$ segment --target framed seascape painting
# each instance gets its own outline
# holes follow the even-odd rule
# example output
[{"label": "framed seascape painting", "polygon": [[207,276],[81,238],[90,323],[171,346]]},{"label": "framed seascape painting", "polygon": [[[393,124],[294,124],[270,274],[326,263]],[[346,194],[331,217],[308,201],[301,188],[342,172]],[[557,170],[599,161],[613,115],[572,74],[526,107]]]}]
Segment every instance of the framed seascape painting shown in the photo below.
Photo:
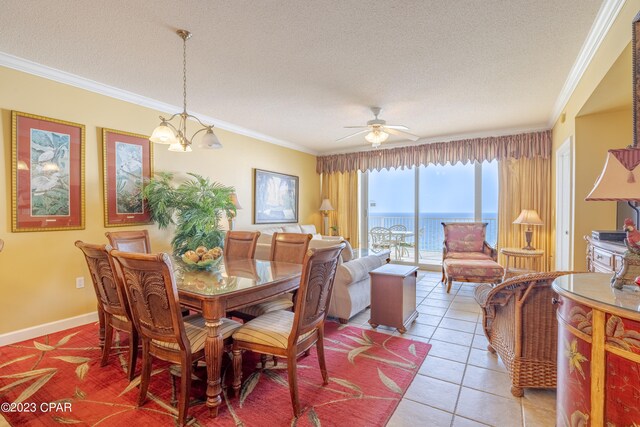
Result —
[{"label": "framed seascape painting", "polygon": [[145,182],[153,176],[153,158],[152,145],[146,136],[109,129],[103,129],[103,155],[105,227],[147,224],[151,222],[149,210],[143,200],[143,187]]},{"label": "framed seascape painting", "polygon": [[13,111],[12,116],[12,232],[84,229],[84,177],[85,129],[84,125]]},{"label": "framed seascape painting", "polygon": [[298,222],[298,208],[299,178],[295,176],[277,173],[258,169],[254,169],[254,224],[285,223],[294,223]]}]

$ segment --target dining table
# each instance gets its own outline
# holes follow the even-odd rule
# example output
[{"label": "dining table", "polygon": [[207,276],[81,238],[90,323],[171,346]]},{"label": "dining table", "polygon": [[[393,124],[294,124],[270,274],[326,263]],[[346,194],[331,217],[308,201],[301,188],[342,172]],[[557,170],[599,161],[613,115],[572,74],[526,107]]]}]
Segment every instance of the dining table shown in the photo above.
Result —
[{"label": "dining table", "polygon": [[219,329],[227,312],[258,303],[278,295],[295,290],[299,287],[302,269],[300,264],[249,259],[224,260],[217,266],[208,270],[195,270],[177,258],[173,264],[180,305],[203,314],[207,335],[204,349],[207,373],[206,403],[212,417],[216,417],[221,403],[221,365],[224,347],[222,336]]}]

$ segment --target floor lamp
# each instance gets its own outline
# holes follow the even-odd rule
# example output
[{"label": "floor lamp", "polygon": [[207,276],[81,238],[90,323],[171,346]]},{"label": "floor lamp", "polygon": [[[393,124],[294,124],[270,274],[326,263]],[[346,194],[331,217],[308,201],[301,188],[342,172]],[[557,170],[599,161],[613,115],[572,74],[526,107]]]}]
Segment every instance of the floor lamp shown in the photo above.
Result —
[{"label": "floor lamp", "polygon": [[325,198],[324,200],[323,198],[321,205],[319,209],[322,213],[323,217],[323,234],[325,235],[329,235],[329,221],[328,214],[329,216],[329,211],[333,211],[334,209],[330,201],[330,200]]},{"label": "floor lamp", "polygon": [[[229,211],[227,215],[228,217],[229,226],[229,230],[233,230],[234,229],[236,213],[232,211]],[[242,209],[241,205],[239,203],[237,196],[235,192],[230,194],[230,201],[234,206],[237,210]]]}]

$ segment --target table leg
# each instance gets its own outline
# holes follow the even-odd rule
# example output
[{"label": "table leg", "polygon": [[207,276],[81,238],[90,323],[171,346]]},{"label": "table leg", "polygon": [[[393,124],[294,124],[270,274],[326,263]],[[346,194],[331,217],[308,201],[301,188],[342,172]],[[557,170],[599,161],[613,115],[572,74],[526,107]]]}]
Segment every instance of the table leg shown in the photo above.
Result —
[{"label": "table leg", "polygon": [[211,418],[218,416],[218,409],[222,402],[221,397],[221,365],[223,349],[223,338],[218,328],[222,325],[221,319],[214,319],[204,322],[207,329],[207,338],[205,344],[205,357],[207,369],[207,388],[206,393],[207,397],[206,404],[209,409]]}]

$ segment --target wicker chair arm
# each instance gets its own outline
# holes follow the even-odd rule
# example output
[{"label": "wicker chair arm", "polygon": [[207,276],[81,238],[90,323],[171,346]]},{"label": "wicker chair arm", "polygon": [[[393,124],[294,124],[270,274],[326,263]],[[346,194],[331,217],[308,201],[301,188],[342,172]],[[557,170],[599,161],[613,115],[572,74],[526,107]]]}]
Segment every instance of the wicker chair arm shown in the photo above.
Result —
[{"label": "wicker chair arm", "polygon": [[493,287],[491,284],[485,284],[481,284],[477,286],[474,292],[476,302],[483,308],[486,307],[486,303],[490,292],[492,291]]}]

